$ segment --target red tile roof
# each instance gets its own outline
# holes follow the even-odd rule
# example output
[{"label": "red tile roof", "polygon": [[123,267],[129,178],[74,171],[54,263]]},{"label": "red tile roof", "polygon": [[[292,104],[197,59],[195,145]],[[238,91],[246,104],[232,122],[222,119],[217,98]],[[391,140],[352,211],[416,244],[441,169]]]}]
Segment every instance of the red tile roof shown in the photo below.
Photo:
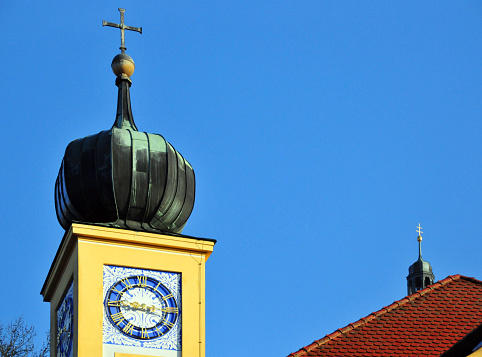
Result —
[{"label": "red tile roof", "polygon": [[439,356],[474,329],[482,323],[482,282],[472,278],[454,274],[428,287],[402,299],[336,331],[289,355],[288,357],[315,356],[414,356]]}]

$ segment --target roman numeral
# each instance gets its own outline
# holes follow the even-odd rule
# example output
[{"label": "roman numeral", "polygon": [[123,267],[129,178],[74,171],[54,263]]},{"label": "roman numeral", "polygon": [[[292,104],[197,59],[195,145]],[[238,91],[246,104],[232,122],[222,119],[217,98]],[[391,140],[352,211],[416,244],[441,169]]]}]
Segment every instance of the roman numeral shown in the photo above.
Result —
[{"label": "roman numeral", "polygon": [[120,301],[118,300],[111,300],[109,299],[107,303],[108,306],[113,306],[120,307]]},{"label": "roman numeral", "polygon": [[147,285],[147,277],[145,276],[137,276],[138,284],[139,285],[142,287],[146,287]]},{"label": "roman numeral", "polygon": [[167,327],[171,328],[175,325],[174,324],[167,320],[165,320],[164,323],[164,325],[169,326]]},{"label": "roman numeral", "polygon": [[114,291],[121,296],[122,296],[123,292],[118,290],[114,287],[111,289]]},{"label": "roman numeral", "polygon": [[125,285],[127,289],[131,289],[132,287],[132,286],[129,281],[128,278],[124,278],[126,279],[122,279],[121,282]]},{"label": "roman numeral", "polygon": [[168,313],[178,313],[178,308],[176,307],[165,307],[167,308],[162,308],[162,311]]},{"label": "roman numeral", "polygon": [[122,312],[118,312],[118,313],[111,315],[112,320],[118,325],[124,320],[124,316],[123,316]]},{"label": "roman numeral", "polygon": [[130,333],[128,334],[132,335],[132,332],[134,328],[134,325],[129,322],[128,322],[126,326],[123,329],[123,331],[126,333]]},{"label": "roman numeral", "polygon": [[162,297],[163,300],[165,301],[169,299],[174,297],[172,293],[168,295]]},{"label": "roman numeral", "polygon": [[165,334],[163,333],[159,330],[157,326],[155,328],[158,334],[158,336],[161,336]]},{"label": "roman numeral", "polygon": [[141,328],[141,338],[145,339],[149,339],[149,336],[146,328]]},{"label": "roman numeral", "polygon": [[159,282],[154,289],[155,291],[159,291],[157,289],[161,284],[161,282]]}]

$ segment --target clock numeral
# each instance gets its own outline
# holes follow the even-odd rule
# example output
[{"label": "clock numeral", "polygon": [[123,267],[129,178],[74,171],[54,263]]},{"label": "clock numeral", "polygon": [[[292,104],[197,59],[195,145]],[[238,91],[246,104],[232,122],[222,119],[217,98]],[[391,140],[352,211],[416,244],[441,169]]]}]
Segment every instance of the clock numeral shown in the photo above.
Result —
[{"label": "clock numeral", "polygon": [[118,313],[111,315],[112,320],[118,325],[124,320],[124,316],[123,316],[122,312],[118,312]]},{"label": "clock numeral", "polygon": [[156,331],[158,334],[158,336],[162,336],[165,334],[163,333],[159,330],[157,326],[155,326]]},{"label": "clock numeral", "polygon": [[127,289],[131,289],[132,287],[131,283],[130,283],[128,278],[124,278],[126,279],[122,279],[121,282],[125,285]]},{"label": "clock numeral", "polygon": [[168,313],[178,313],[178,308],[176,307],[165,307],[167,308],[162,308],[162,311]]},{"label": "clock numeral", "polygon": [[123,292],[118,290],[114,287],[111,289],[114,291],[119,295],[120,295],[121,298],[123,293]]},{"label": "clock numeral", "polygon": [[154,289],[155,291],[159,291],[157,289],[161,284],[161,282],[159,282]]},{"label": "clock numeral", "polygon": [[169,299],[174,297],[172,293],[168,295],[162,297],[163,300],[165,301]]},{"label": "clock numeral", "polygon": [[132,332],[134,328],[134,325],[129,322],[128,322],[126,326],[123,329],[123,331],[126,333],[130,333],[128,334],[132,335]]},{"label": "clock numeral", "polygon": [[111,300],[109,299],[107,303],[108,306],[111,306],[120,307],[121,303],[121,301],[119,300]]},{"label": "clock numeral", "polygon": [[171,328],[175,325],[174,324],[167,320],[165,320],[164,323],[164,325],[169,326],[167,327]]},{"label": "clock numeral", "polygon": [[149,336],[146,328],[141,328],[141,338],[143,339],[147,339],[151,338]]},{"label": "clock numeral", "polygon": [[146,287],[147,285],[147,277],[145,276],[137,276],[138,284],[139,285],[142,287]]}]

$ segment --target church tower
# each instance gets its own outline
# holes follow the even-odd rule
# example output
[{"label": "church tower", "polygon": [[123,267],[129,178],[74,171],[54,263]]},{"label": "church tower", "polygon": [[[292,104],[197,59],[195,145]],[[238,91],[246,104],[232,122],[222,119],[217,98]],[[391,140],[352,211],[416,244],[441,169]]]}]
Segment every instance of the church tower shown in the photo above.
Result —
[{"label": "church tower", "polygon": [[420,223],[417,228],[418,235],[417,240],[419,244],[419,255],[418,260],[409,267],[409,274],[407,277],[407,285],[408,295],[412,294],[419,290],[421,290],[433,284],[435,279],[430,263],[422,259],[421,243],[422,241],[422,233]]},{"label": "church tower", "polygon": [[58,219],[65,233],[41,291],[44,301],[50,302],[51,357],[135,357],[152,356],[175,357],[205,357],[205,262],[213,250],[215,240],[182,235],[181,232],[193,209],[195,190],[195,178],[193,169],[187,160],[160,135],[139,132],[133,118],[130,99],[131,78],[135,68],[133,59],[125,53],[124,31],[129,30],[141,33],[143,29],[124,25],[124,9],[119,9],[121,16],[120,24],[103,21],[103,25],[119,28],[121,32],[121,53],[115,56],[111,65],[118,89],[117,110],[113,126],[108,130],[73,141],[67,146],[55,185],[55,206]]}]

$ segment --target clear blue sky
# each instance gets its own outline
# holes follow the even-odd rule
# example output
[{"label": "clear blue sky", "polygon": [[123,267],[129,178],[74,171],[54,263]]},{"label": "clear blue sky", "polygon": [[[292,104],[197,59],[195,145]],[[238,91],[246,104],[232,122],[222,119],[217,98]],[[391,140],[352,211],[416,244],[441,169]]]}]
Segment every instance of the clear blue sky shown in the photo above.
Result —
[{"label": "clear blue sky", "polygon": [[219,240],[207,265],[207,356],[283,356],[406,295],[407,267],[417,259],[416,225],[420,222],[424,230],[423,255],[432,265],[437,280],[459,273],[481,279],[482,125],[482,3],[474,1],[407,2],[397,1],[253,1],[100,1],[2,1],[2,34],[0,38],[2,65],[0,96],[3,135],[0,144],[2,236],[0,242],[1,322],[5,323],[22,314],[41,336],[48,329],[49,309],[39,293],[64,232],[56,220],[53,197],[54,184],[65,148],[70,141],[110,128],[115,118],[117,91],[109,64],[119,48],[119,30],[101,27],[102,19],[118,23],[118,7],[126,7],[125,24],[143,27],[144,34],[126,33],[127,52],[136,62],[131,95],[134,116],[139,130],[162,134],[194,166],[197,181],[196,204],[183,233]]}]

